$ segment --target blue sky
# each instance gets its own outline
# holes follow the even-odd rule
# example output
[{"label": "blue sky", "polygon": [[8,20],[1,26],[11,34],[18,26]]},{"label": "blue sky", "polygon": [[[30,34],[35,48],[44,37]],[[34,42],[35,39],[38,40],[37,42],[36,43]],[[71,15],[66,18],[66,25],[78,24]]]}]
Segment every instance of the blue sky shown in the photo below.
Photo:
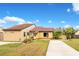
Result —
[{"label": "blue sky", "polygon": [[56,28],[59,27],[66,27],[73,26],[75,28],[79,28],[79,4],[65,3],[27,3],[23,4],[25,3],[13,4],[9,3],[11,4],[0,4],[0,26],[6,28],[6,27],[10,27],[14,25],[25,23],[34,23],[39,26],[52,27]]}]

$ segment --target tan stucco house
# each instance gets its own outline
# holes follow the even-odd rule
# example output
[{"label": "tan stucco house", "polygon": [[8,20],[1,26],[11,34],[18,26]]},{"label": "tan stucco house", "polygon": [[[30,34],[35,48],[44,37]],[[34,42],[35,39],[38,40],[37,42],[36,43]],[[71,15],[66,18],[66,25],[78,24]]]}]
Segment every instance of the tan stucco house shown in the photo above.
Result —
[{"label": "tan stucco house", "polygon": [[17,25],[6,29],[1,30],[0,35],[0,40],[3,41],[22,41],[27,38],[29,38],[29,35],[33,37],[35,39],[52,39],[53,37],[53,33],[51,32],[55,29],[51,28],[39,27],[38,27],[33,24],[19,24],[21,25]]},{"label": "tan stucco house", "polygon": [[53,39],[53,30],[55,29],[51,28],[40,27],[36,27],[34,28],[29,32],[34,33],[34,39]]},{"label": "tan stucco house", "polygon": [[79,38],[79,31],[77,31],[74,36],[75,38]]},{"label": "tan stucco house", "polygon": [[22,25],[17,25],[9,28],[7,29],[3,29],[4,33],[3,31],[3,40],[6,41],[22,41],[27,37],[28,37],[27,33],[36,26],[32,24],[20,24]]},{"label": "tan stucco house", "polygon": [[3,31],[4,30],[0,29],[0,40],[3,40]]}]

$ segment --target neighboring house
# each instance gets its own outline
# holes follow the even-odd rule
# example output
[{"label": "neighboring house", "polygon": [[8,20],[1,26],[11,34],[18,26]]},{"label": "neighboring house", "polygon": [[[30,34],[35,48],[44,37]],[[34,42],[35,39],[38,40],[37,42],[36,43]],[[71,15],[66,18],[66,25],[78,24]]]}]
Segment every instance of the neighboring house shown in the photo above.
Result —
[{"label": "neighboring house", "polygon": [[0,29],[0,41],[3,40],[3,31],[4,30]]},{"label": "neighboring house", "polygon": [[3,33],[4,38],[2,39],[5,41],[22,41],[28,37],[27,33],[36,26],[32,24],[20,24],[22,25],[17,25],[7,29],[3,29],[4,32]]},{"label": "neighboring house", "polygon": [[75,38],[79,38],[79,31],[77,31],[74,36]]},{"label": "neighboring house", "polygon": [[27,39],[31,37],[31,38],[38,39],[52,39],[53,37],[53,33],[54,29],[52,28],[38,27],[37,27],[33,24],[22,24],[18,25],[11,27],[7,29],[4,29],[0,31],[0,40],[3,41],[24,41],[22,40]]},{"label": "neighboring house", "polygon": [[34,34],[34,39],[53,39],[53,33],[54,29],[52,28],[39,27],[34,27],[36,28],[33,28],[30,32]]}]

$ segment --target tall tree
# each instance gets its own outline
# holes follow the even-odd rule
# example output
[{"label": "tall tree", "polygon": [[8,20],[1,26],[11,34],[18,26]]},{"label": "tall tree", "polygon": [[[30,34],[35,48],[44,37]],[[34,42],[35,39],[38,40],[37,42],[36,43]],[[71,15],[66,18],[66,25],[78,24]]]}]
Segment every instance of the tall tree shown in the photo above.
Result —
[{"label": "tall tree", "polygon": [[65,29],[65,34],[68,40],[69,39],[73,38],[73,36],[75,32],[75,30],[71,27]]}]

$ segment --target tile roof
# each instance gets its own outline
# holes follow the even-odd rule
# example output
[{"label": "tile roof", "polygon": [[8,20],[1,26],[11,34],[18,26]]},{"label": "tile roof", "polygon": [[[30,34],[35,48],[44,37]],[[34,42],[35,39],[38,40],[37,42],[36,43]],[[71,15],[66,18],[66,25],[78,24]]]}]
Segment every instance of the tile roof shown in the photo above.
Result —
[{"label": "tile roof", "polygon": [[51,28],[41,27],[36,27],[32,29],[31,32],[38,31],[53,31],[54,29],[55,28]]},{"label": "tile roof", "polygon": [[28,27],[32,26],[34,24],[20,24],[22,25],[18,25],[11,27],[7,29],[2,29],[5,31],[19,31]]}]

